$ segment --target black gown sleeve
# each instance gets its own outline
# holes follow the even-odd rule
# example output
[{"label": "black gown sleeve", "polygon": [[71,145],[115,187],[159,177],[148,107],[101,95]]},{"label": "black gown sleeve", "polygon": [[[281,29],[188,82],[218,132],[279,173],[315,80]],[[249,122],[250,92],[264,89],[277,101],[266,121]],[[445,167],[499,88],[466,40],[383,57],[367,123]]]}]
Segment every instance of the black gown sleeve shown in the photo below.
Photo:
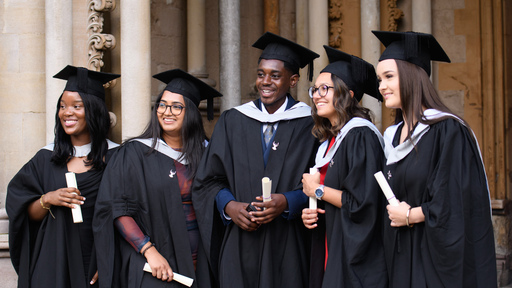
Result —
[{"label": "black gown sleeve", "polygon": [[[28,206],[48,191],[44,191],[41,179],[44,175],[39,174],[46,169],[43,168],[47,165],[46,160],[50,159],[44,155],[50,152],[43,151],[39,151],[30,161],[23,166],[10,182],[7,189],[6,206],[6,210],[9,217],[9,244],[11,261],[17,273],[19,273],[20,266],[20,262],[26,263],[27,266],[29,262],[29,252],[25,249],[29,249],[30,243],[34,241],[31,237],[35,237],[40,223],[29,221],[27,210]],[[22,256],[25,260],[21,260]]]},{"label": "black gown sleeve", "polygon": [[462,287],[489,287],[490,283],[496,283],[496,270],[493,231],[491,217],[490,198],[485,173],[477,145],[470,130],[455,120],[449,118],[441,127],[442,131],[439,143],[439,159],[435,166],[427,185],[427,189],[429,200],[421,205],[425,218],[425,231],[422,245],[423,255],[429,255],[429,259],[424,261],[426,274],[434,273],[438,275],[442,285],[446,287],[457,287],[463,282]]},{"label": "black gown sleeve", "polygon": [[230,149],[226,127],[226,111],[221,116],[217,122],[210,142],[205,151],[197,171],[192,188],[192,200],[196,214],[203,246],[210,266],[213,271],[213,275],[217,275],[216,270],[217,270],[218,256],[224,231],[224,226],[220,215],[215,206],[215,198],[220,190],[224,188],[229,188],[227,176],[233,169]]},{"label": "black gown sleeve", "polygon": [[347,135],[338,149],[334,158],[334,163],[327,171],[324,185],[342,191],[342,207],[338,208],[332,205],[326,205],[326,225],[329,254],[324,281],[324,287],[338,287],[339,283],[344,283],[349,287],[387,287],[387,273],[385,265],[381,232],[380,217],[382,210],[382,193],[373,175],[382,168],[383,151],[378,138],[372,130],[366,127],[352,129]]}]

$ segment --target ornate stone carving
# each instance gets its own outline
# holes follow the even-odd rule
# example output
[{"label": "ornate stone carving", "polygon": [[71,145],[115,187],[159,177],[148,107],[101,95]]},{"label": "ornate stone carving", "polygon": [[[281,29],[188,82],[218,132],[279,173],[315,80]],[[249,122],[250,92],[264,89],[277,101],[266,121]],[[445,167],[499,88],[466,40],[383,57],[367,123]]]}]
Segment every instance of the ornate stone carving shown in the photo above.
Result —
[{"label": "ornate stone carving", "polygon": [[387,0],[386,4],[388,15],[388,25],[387,30],[390,31],[397,31],[397,27],[398,27],[397,21],[404,16],[404,15],[403,11],[398,8],[397,7],[397,3],[396,5],[397,0]]},{"label": "ornate stone carving", "polygon": [[341,6],[342,6],[341,0],[329,0],[329,7],[328,11],[329,23],[329,46],[336,48],[341,48],[342,44],[342,39],[341,34],[343,30],[342,14],[342,10]]},{"label": "ornate stone carving", "polygon": [[103,13],[111,11],[115,9],[115,0],[90,0],[88,5],[89,9],[88,26],[87,28],[89,36],[88,43],[88,54],[89,58],[88,63],[88,69],[98,71],[100,71],[104,64],[103,60],[104,51],[108,49],[113,49],[116,45],[116,38],[112,35],[103,33],[103,24],[104,22]]}]

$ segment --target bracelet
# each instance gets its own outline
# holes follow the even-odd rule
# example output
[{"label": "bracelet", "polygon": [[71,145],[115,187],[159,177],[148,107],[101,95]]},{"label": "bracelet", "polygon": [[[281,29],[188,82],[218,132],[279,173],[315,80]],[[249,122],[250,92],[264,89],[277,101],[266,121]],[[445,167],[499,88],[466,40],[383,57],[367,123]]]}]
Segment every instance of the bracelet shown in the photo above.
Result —
[{"label": "bracelet", "polygon": [[53,218],[54,220],[55,218],[55,217],[52,212],[51,209],[51,207],[48,207],[44,206],[43,202],[43,198],[45,195],[44,193],[42,196],[41,194],[40,200],[41,201],[39,201],[42,208],[48,210],[49,210],[50,213]]},{"label": "bracelet", "polygon": [[410,212],[412,208],[411,206],[407,211],[406,216],[406,225],[409,227],[413,227],[414,224],[410,224],[409,222],[409,218]]},{"label": "bracelet", "polygon": [[145,256],[146,251],[152,247],[156,246],[154,245],[156,244],[152,243],[140,252],[142,255],[142,256],[146,257]]},{"label": "bracelet", "polygon": [[50,207],[45,207],[43,203],[43,198],[45,195],[46,194],[41,195],[40,200],[40,202],[39,200],[41,207],[47,210],[50,210]]}]

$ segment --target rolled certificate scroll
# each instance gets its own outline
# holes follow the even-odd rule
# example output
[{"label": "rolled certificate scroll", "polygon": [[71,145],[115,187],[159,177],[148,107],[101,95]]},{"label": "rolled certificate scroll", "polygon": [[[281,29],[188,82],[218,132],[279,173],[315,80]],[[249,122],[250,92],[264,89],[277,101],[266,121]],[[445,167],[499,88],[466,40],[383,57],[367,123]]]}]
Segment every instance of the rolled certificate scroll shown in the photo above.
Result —
[{"label": "rolled certificate scroll", "polygon": [[[74,223],[82,223],[83,221],[81,209],[80,205],[75,204],[73,209],[71,209]],[[78,188],[77,185],[75,174],[74,172],[67,172],[65,175],[68,188]]]},{"label": "rolled certificate scroll", "polygon": [[[173,272],[173,281],[176,281],[188,287],[191,287],[194,281],[195,280],[191,278],[177,273]],[[147,272],[152,273],[152,270],[149,264],[147,263],[144,264],[143,270]]]},{"label": "rolled certificate scroll", "polygon": [[399,206],[399,202],[396,198],[391,188],[385,178],[381,170],[380,172],[375,173],[374,176],[379,184],[388,202],[391,206]]},{"label": "rolled certificate scroll", "polygon": [[[309,197],[309,208],[312,209],[317,209],[317,201],[316,197]],[[314,174],[318,172],[318,169],[316,168],[310,168],[310,170],[309,174],[313,175]]]},{"label": "rolled certificate scroll", "polygon": [[262,177],[262,194],[263,202],[267,202],[271,200],[271,192],[272,182],[268,177],[264,177],[263,179]]}]

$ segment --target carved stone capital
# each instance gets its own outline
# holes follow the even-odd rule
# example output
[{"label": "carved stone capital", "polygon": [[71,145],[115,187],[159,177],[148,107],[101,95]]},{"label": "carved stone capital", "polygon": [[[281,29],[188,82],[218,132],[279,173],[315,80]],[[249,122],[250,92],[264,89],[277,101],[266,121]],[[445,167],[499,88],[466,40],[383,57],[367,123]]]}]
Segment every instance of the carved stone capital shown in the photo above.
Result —
[{"label": "carved stone capital", "polygon": [[89,58],[88,63],[88,68],[92,70],[100,71],[104,64],[103,60],[104,51],[108,49],[113,49],[116,45],[116,40],[114,36],[110,34],[103,34],[103,27],[104,21],[103,12],[109,12],[115,9],[115,0],[90,0],[88,5],[89,9],[89,13],[87,30],[89,35],[88,44],[88,54]]},{"label": "carved stone capital", "polygon": [[342,39],[341,34],[343,30],[342,11],[342,4],[341,0],[329,0],[329,7],[328,11],[329,23],[329,46],[337,48],[341,48],[342,44]]},{"label": "carved stone capital", "polygon": [[110,34],[101,34],[97,33],[93,34],[89,37],[88,44],[88,54],[89,58],[88,63],[88,68],[92,70],[100,71],[104,64],[103,60],[104,51],[108,49],[113,49],[116,45],[116,41],[114,36]]},{"label": "carved stone capital", "polygon": [[114,10],[116,6],[115,0],[91,0],[91,1],[89,4],[89,10],[90,10],[94,9],[95,11],[102,12],[109,12]]},{"label": "carved stone capital", "polygon": [[387,30],[390,31],[397,31],[398,25],[398,20],[404,16],[404,14],[402,10],[398,8],[396,4],[397,0],[387,0],[386,4],[388,16],[388,25]]}]

